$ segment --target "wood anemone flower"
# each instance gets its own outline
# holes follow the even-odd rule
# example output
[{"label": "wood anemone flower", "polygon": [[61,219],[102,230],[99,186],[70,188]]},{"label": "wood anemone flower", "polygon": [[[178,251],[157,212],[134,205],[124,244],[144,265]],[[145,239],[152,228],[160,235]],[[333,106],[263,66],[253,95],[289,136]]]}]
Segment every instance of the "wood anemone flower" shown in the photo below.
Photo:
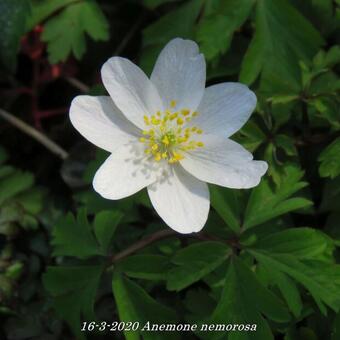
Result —
[{"label": "wood anemone flower", "polygon": [[141,69],[128,60],[120,57],[112,57],[103,65],[101,73],[103,82],[110,96],[106,97],[78,96],[73,100],[70,110],[70,118],[73,125],[84,137],[97,146],[112,153],[95,174],[93,182],[94,189],[106,199],[118,199],[129,196],[146,187],[153,206],[168,226],[180,233],[189,233],[201,231],[206,222],[210,206],[208,182],[230,188],[250,188],[258,185],[268,166],[266,162],[253,160],[253,155],[229,137],[239,130],[249,118],[256,105],[256,96],[246,85],[231,82],[218,84],[205,88],[206,68],[204,56],[200,54],[197,44],[193,41],[176,38],[168,43],[159,55],[150,79],[144,73]]}]

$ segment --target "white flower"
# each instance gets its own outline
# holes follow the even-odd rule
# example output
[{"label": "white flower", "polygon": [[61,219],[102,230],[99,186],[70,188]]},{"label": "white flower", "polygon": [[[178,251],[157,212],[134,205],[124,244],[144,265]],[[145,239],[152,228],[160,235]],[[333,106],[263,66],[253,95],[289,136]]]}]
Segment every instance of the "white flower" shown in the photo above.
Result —
[{"label": "white flower", "polygon": [[245,86],[239,83],[222,83],[205,88],[206,70],[204,56],[200,54],[196,42],[177,38],[169,42],[159,55],[150,79],[138,67],[128,60],[120,57],[112,57],[101,67],[102,79],[110,97],[78,96],[73,100],[70,111],[70,118],[73,125],[84,137],[97,146],[112,153],[95,174],[93,183],[94,189],[106,199],[118,199],[129,196],[146,187],[153,206],[164,221],[173,229],[181,233],[197,232],[203,228],[208,216],[210,202],[207,182],[230,188],[250,188],[258,185],[262,175],[267,171],[267,163],[263,161],[254,161],[252,155],[240,145],[228,138],[241,128],[249,118],[256,105],[256,95]]}]

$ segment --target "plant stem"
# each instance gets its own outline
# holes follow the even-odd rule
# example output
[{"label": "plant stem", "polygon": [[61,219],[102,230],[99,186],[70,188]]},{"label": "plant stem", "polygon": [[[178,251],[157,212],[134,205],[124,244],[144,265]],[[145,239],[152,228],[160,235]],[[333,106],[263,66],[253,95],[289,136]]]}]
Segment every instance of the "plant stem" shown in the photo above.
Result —
[{"label": "plant stem", "polygon": [[153,243],[166,238],[175,236],[178,237],[184,237],[195,238],[200,240],[211,241],[217,241],[223,243],[227,243],[230,247],[235,248],[240,248],[240,246],[236,240],[223,240],[213,236],[202,233],[183,234],[179,234],[179,233],[171,229],[161,230],[149,235],[133,244],[122,251],[112,256],[109,263],[113,264],[152,244]]},{"label": "plant stem", "polygon": [[149,235],[133,244],[117,254],[112,256],[111,260],[112,264],[142,249],[155,242],[168,237],[174,236],[178,233],[171,229],[166,229],[168,230],[162,230]]},{"label": "plant stem", "polygon": [[62,148],[57,144],[41,132],[35,129],[23,121],[4,110],[0,109],[0,117],[2,118],[37,141],[46,147],[50,151],[55,154],[63,160],[68,157],[68,153]]},{"label": "plant stem", "polygon": [[65,77],[64,79],[71,85],[79,90],[84,93],[88,93],[90,89],[91,88],[79,80],[73,77]]}]

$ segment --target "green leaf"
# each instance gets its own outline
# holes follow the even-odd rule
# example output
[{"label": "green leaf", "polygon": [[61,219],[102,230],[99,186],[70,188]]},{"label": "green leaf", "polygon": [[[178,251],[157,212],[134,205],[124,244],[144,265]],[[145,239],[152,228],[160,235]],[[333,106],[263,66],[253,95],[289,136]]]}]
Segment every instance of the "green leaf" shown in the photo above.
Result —
[{"label": "green leaf", "polygon": [[[325,312],[323,301],[328,305],[334,309],[338,308],[338,302],[336,296],[336,291],[340,289],[340,282],[337,278],[340,274],[340,266],[334,265],[325,261],[331,262],[333,258],[329,258],[328,253],[332,253],[334,247],[329,238],[324,234],[317,230],[309,228],[293,228],[272,234],[264,237],[247,250],[256,257],[262,267],[266,269],[268,275],[276,286],[277,285],[290,308],[297,317],[301,313],[302,307],[299,294],[295,282],[298,282],[307,288],[310,292],[323,312]],[[332,272],[330,271],[334,270],[333,276],[328,278],[332,282],[319,291],[318,286],[323,284],[327,279],[327,271]],[[324,272],[321,266],[325,266]]]},{"label": "green leaf", "polygon": [[6,148],[3,148],[0,144],[0,165],[1,165],[7,161],[8,157],[8,155],[5,149]]},{"label": "green leaf", "polygon": [[49,1],[41,0],[31,0],[31,15],[27,19],[26,27],[26,31],[30,31],[38,24],[42,22],[54,13],[59,10],[66,6],[80,0],[47,0]]},{"label": "green leaf", "polygon": [[293,165],[287,165],[284,169],[284,173],[279,184],[273,189],[268,179],[266,178],[261,181],[260,185],[253,189],[250,196],[245,213],[244,222],[244,228],[247,229],[265,222],[286,213],[312,205],[312,202],[304,198],[299,197],[289,198],[295,193],[307,185],[307,183],[300,181],[303,175],[303,171]]},{"label": "green leaf", "polygon": [[133,255],[126,258],[119,262],[119,269],[127,275],[133,278],[143,279],[150,280],[166,280],[167,270],[168,272],[170,261],[166,256],[158,255],[146,255]]},{"label": "green leaf", "polygon": [[100,247],[93,234],[92,229],[88,221],[85,209],[80,209],[77,216],[77,219],[70,213],[60,219],[52,231],[53,238],[51,242],[54,247],[53,256],[73,256],[81,258],[85,258],[90,256],[102,254]]},{"label": "green leaf", "polygon": [[97,239],[101,248],[101,251],[104,255],[108,252],[110,244],[111,244],[112,238],[117,228],[123,217],[123,213],[117,211],[106,210],[108,211],[102,211],[98,213],[95,217],[94,224],[94,232]]},{"label": "green leaf", "polygon": [[303,307],[303,303],[301,299],[300,293],[295,282],[286,275],[275,269],[275,267],[270,267],[265,263],[262,262],[259,266],[259,270],[265,271],[266,275],[269,279],[271,285],[277,286],[280,291],[290,310],[291,310],[295,317],[299,317],[301,313]]},{"label": "green leaf", "polygon": [[[134,282],[126,278],[120,273],[116,271],[113,275],[112,286],[114,296],[117,306],[120,320],[125,322],[136,321],[140,322],[140,329],[142,329],[147,322],[160,324],[165,323],[169,324],[177,322],[177,317],[174,311],[158,302],[148,295],[148,293],[140,286]],[[143,331],[141,334],[145,340],[164,340],[164,333],[160,332],[151,332]],[[124,331],[124,334],[127,340],[139,340],[140,338],[139,332],[128,331]],[[167,338],[172,339],[177,338],[176,334],[167,333]]]},{"label": "green leaf", "polygon": [[197,320],[207,319],[212,313],[215,308],[216,303],[214,299],[210,295],[208,291],[202,288],[194,289],[196,288],[188,290],[184,301],[186,308],[190,311],[191,315],[190,316]]},{"label": "green leaf", "polygon": [[143,45],[144,49],[141,58],[140,64],[146,73],[151,73],[152,68],[161,49],[172,39],[177,37],[186,38],[192,38],[194,34],[194,25],[202,6],[202,0],[192,0],[186,2],[172,11],[167,13],[158,20],[143,30]]},{"label": "green leaf", "polygon": [[0,40],[0,65],[4,66],[8,71],[14,72],[16,65],[16,56],[18,52],[21,38],[25,30],[26,18],[30,9],[29,2],[26,0],[2,0],[0,3],[0,25],[1,29]]},{"label": "green leaf", "polygon": [[[256,28],[255,33],[243,60],[240,76],[240,81],[249,84],[253,83],[261,72],[264,71],[271,74],[271,76],[275,76],[274,71],[280,69],[288,71],[284,74],[284,79],[278,81],[286,81],[290,76],[294,77],[288,81],[294,84],[298,79],[292,74],[294,67],[291,63],[297,60],[307,60],[312,57],[323,43],[323,39],[319,33],[298,11],[285,0],[257,0],[256,19]],[[276,72],[277,76],[280,74]]]},{"label": "green leaf", "polygon": [[255,243],[254,248],[263,250],[269,253],[282,254],[289,254],[299,259],[320,259],[320,255],[324,254],[329,247],[330,239],[324,234],[318,230],[310,228],[293,228],[275,233],[262,238]]},{"label": "green leaf", "polygon": [[43,283],[46,289],[53,298],[53,306],[60,318],[65,319],[76,336],[80,339],[85,339],[85,335],[81,331],[81,320],[95,320],[94,310],[93,310],[96,294],[103,268],[102,266],[70,266],[68,267],[48,267],[46,272],[43,276]]},{"label": "green leaf", "polygon": [[32,186],[34,182],[34,178],[31,173],[25,172],[18,170],[16,170],[6,174],[8,175],[1,179],[0,180],[0,205],[4,203],[5,201],[26,190]]},{"label": "green leaf", "polygon": [[143,0],[144,5],[148,8],[153,9],[157,8],[157,7],[166,3],[177,2],[181,0]]},{"label": "green leaf", "polygon": [[311,294],[322,313],[327,314],[325,304],[333,309],[333,310],[338,311],[340,307],[340,265],[324,262],[326,261],[304,260],[300,260],[294,256],[289,254],[273,254],[266,251],[250,250],[250,252],[257,260],[261,264],[287,275],[297,282],[304,286]]},{"label": "green leaf", "polygon": [[252,152],[256,150],[260,145],[266,141],[267,137],[263,131],[259,128],[257,124],[256,124],[251,120],[246,123],[238,133],[236,136],[238,141],[248,150]]},{"label": "green leaf", "polygon": [[224,262],[231,254],[230,248],[226,245],[218,242],[206,241],[207,242],[196,243],[178,251],[171,261],[177,266],[168,272],[167,288],[170,290],[174,290],[179,291],[187,287],[197,281],[211,272]]},{"label": "green leaf", "polygon": [[291,137],[286,135],[280,134],[279,134],[275,136],[275,145],[283,149],[288,156],[293,156],[297,155],[297,151],[294,143],[294,139]]},{"label": "green leaf", "polygon": [[209,186],[210,194],[211,204],[218,214],[224,221],[234,232],[240,232],[241,220],[239,203],[237,199],[236,193],[234,190],[211,185]]},{"label": "green leaf", "polygon": [[275,95],[267,99],[271,102],[271,103],[275,105],[276,104],[285,104],[299,99],[299,96],[297,95]]},{"label": "green leaf", "polygon": [[52,64],[62,61],[65,61],[71,52],[72,52],[77,59],[81,59],[86,50],[85,34],[87,33],[90,37],[96,41],[104,41],[109,39],[108,23],[99,6],[94,2],[90,0],[86,0],[68,6],[58,15],[50,19],[46,24],[42,36],[42,40],[48,44],[47,48],[49,55],[49,59]]},{"label": "green leaf", "polygon": [[318,159],[321,163],[319,167],[319,172],[321,177],[329,177],[333,179],[333,178],[337,177],[340,173],[340,157],[339,159],[340,151],[340,139],[339,137],[336,139],[329,145],[323,150]]},{"label": "green leaf", "polygon": [[213,59],[219,55],[225,53],[229,48],[234,32],[241,27],[248,17],[254,4],[254,0],[232,0],[228,1],[220,1],[214,10],[209,12],[209,14],[200,21],[197,30],[197,41],[200,43],[201,49],[208,61]]},{"label": "green leaf", "polygon": [[[230,261],[225,281],[225,285],[219,303],[209,319],[203,323],[214,324],[245,324],[252,325],[256,324],[256,332],[243,332],[240,338],[240,333],[236,332],[230,333],[228,339],[248,339],[265,340],[274,339],[268,324],[261,314],[263,314],[270,319],[279,322],[287,322],[290,318],[288,311],[280,300],[266,288],[260,282],[252,271],[237,257],[233,257]],[[205,338],[210,339],[222,339],[224,335],[219,332],[210,332],[205,334]]]}]

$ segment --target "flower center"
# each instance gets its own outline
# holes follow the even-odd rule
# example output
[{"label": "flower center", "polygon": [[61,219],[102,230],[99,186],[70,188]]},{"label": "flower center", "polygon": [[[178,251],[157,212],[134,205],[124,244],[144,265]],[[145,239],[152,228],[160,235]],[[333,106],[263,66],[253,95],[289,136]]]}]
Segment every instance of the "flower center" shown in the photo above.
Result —
[{"label": "flower center", "polygon": [[200,141],[195,140],[195,138],[203,133],[201,129],[189,123],[198,115],[198,112],[187,109],[183,109],[179,111],[175,111],[176,101],[171,101],[170,109],[168,109],[163,112],[159,111],[154,115],[148,116],[144,116],[144,120],[146,127],[146,129],[142,131],[143,135],[140,139],[140,142],[145,144],[145,154],[152,156],[153,160],[157,162],[164,160],[171,164],[175,163],[183,159],[185,151],[193,150],[200,147],[204,147],[204,144]]}]

